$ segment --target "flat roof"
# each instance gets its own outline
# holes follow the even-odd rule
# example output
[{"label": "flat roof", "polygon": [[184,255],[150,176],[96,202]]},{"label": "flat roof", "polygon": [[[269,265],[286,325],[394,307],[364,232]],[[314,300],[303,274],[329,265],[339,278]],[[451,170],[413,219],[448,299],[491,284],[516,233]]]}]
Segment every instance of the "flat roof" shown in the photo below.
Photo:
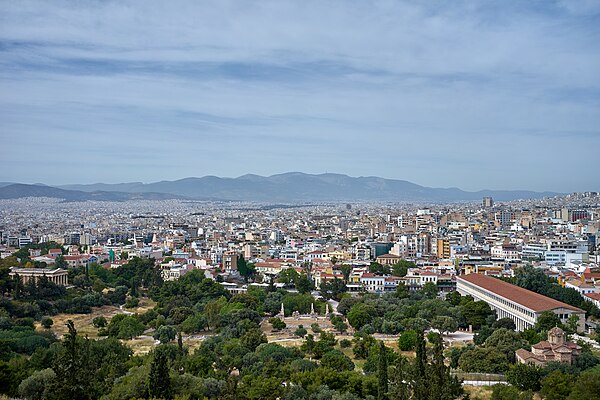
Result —
[{"label": "flat roof", "polygon": [[493,277],[480,274],[473,273],[467,275],[457,276],[457,280],[462,280],[471,283],[520,305],[537,312],[556,309],[557,308],[564,308],[580,312],[584,312],[584,310],[559,301],[532,291],[528,290]]}]

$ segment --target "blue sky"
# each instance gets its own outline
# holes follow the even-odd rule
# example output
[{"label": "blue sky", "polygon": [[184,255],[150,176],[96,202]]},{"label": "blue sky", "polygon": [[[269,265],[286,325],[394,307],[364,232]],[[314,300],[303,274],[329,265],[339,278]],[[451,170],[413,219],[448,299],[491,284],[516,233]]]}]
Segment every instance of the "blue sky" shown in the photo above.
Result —
[{"label": "blue sky", "polygon": [[174,1],[0,1],[0,176],[0,181],[43,182],[48,184],[139,181],[148,182],[202,175],[237,176],[249,173],[267,175],[295,170],[311,173],[336,172],[356,176],[373,175],[407,180],[427,186],[444,187],[569,191],[600,190],[600,0],[562,1],[278,1]]}]

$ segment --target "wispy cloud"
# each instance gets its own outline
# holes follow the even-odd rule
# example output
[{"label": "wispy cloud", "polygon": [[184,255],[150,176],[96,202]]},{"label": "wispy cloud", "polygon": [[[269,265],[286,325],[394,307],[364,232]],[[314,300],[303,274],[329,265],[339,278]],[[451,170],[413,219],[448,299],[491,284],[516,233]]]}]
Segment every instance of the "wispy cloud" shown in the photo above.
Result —
[{"label": "wispy cloud", "polygon": [[[158,180],[205,174],[232,176],[250,172],[267,174],[297,169],[309,172],[335,171],[356,175],[377,175],[411,180],[426,185],[463,187],[468,189],[525,187],[553,190],[585,190],[593,180],[593,165],[600,139],[600,2],[530,1],[472,2],[316,1],[205,1],[136,1],[60,2],[28,1],[0,2],[0,158],[12,166],[0,172],[0,180],[44,181],[49,182]],[[577,163],[563,153],[577,148]],[[75,163],[87,166],[84,170],[63,167]],[[51,146],[63,151],[45,151]]]}]

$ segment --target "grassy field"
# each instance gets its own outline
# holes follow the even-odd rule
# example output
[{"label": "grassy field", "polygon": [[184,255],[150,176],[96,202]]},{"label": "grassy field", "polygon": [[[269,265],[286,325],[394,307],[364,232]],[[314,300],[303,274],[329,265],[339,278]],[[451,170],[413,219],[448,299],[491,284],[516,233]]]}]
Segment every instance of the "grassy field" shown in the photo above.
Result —
[{"label": "grassy field", "polygon": [[492,386],[480,386],[464,385],[465,392],[469,394],[471,399],[476,400],[490,400],[492,393]]},{"label": "grassy field", "polygon": [[[93,319],[99,316],[104,316],[109,321],[113,316],[125,312],[114,306],[103,306],[105,307],[94,308],[91,314],[59,314],[51,317],[54,322],[51,329],[60,339],[67,331],[66,323],[69,319],[73,321],[76,329],[79,334],[91,338],[98,338],[97,333],[98,329],[94,327],[92,323]],[[124,309],[125,311],[133,313],[143,313],[153,308],[155,304],[152,300],[146,299],[141,299],[138,307],[130,309]],[[45,330],[38,323],[35,328],[39,330]]]}]

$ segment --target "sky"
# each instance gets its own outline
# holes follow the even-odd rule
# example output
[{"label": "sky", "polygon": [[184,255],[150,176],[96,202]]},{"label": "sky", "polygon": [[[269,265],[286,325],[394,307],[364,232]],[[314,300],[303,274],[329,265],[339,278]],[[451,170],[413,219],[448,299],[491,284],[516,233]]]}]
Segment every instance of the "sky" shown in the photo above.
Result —
[{"label": "sky", "polygon": [[600,190],[600,0],[559,1],[547,0],[513,1],[359,1],[349,0],[177,1],[52,1],[0,0],[0,181],[52,184],[175,180],[186,177],[210,175],[234,177],[249,173],[268,175],[292,171],[372,176],[406,180],[430,187],[459,187],[466,190],[495,189],[522,189],[563,192]]}]

